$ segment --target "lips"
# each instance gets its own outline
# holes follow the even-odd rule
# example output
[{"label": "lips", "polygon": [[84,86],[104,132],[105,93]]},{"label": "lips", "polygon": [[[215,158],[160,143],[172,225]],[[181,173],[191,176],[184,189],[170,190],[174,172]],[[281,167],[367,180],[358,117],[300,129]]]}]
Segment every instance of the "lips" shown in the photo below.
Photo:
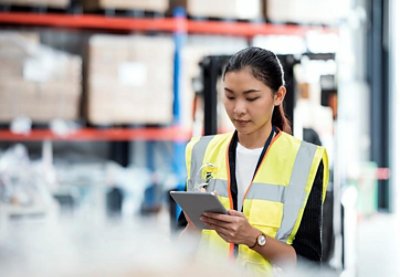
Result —
[{"label": "lips", "polygon": [[251,122],[249,121],[251,120],[235,120],[236,123],[240,125],[245,125]]}]

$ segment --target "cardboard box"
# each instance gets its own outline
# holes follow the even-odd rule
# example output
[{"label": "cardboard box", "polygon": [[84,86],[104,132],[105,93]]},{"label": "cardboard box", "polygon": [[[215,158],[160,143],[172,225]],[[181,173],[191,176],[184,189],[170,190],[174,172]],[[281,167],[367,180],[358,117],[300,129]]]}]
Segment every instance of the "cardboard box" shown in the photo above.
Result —
[{"label": "cardboard box", "polygon": [[40,43],[39,33],[4,31],[0,31],[0,79],[18,78],[22,76],[23,70],[24,61],[30,57],[31,57],[33,51],[39,47]]},{"label": "cardboard box", "polygon": [[7,4],[19,6],[31,6],[35,7],[36,6],[40,6],[56,8],[66,8],[70,5],[70,0],[1,0],[0,2],[3,4]]},{"label": "cardboard box", "polygon": [[55,50],[40,44],[38,33],[14,32],[0,32],[0,65],[0,79],[19,79],[23,78],[29,81],[39,81],[43,82],[54,81],[65,81],[74,83],[81,82],[82,76],[82,61],[81,57]]},{"label": "cardboard box", "polygon": [[98,8],[105,9],[111,9],[132,10],[140,10],[157,12],[164,13],[168,10],[168,4],[169,4],[168,0],[84,0],[84,6],[87,10],[100,9]]},{"label": "cardboard box", "polygon": [[344,18],[350,9],[351,5],[350,0],[330,0],[326,1],[314,0],[263,0],[266,1],[265,8],[266,8],[265,13],[268,20],[279,23],[290,22],[306,24],[312,23],[313,24],[334,24],[342,18]]},{"label": "cardboard box", "polygon": [[35,122],[47,122],[55,118],[71,120],[79,118],[79,111],[82,86],[82,62],[81,57],[54,50],[50,48],[40,45],[38,34],[21,33],[17,32],[0,32],[0,39],[0,90],[0,102],[1,104],[0,121],[5,122],[11,121],[18,116],[26,116],[31,118]]},{"label": "cardboard box", "polygon": [[91,38],[89,45],[89,62],[88,93],[88,119],[91,123],[100,125],[117,124],[170,124],[172,120],[173,90],[173,59],[174,47],[171,37],[163,36],[152,37],[146,36],[124,36],[98,35]]},{"label": "cardboard box", "polygon": [[188,14],[192,16],[199,17],[211,17],[226,18],[249,19],[249,20],[260,19],[262,16],[262,0],[170,0],[170,7],[171,11],[174,7],[180,6],[185,7]]},{"label": "cardboard box", "polygon": [[79,118],[79,106],[81,93],[81,89],[78,84],[64,83],[39,83],[22,80],[11,80],[8,82],[0,82],[0,100],[2,108],[0,112],[0,122],[8,122],[19,116],[26,116],[32,119],[33,122],[39,122],[43,123],[48,122],[55,118],[70,120],[75,120]]}]

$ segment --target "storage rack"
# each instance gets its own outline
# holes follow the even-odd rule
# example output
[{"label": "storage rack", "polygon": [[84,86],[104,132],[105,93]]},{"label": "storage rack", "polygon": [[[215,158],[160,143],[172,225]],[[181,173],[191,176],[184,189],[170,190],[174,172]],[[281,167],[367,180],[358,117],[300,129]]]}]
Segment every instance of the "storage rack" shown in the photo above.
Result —
[{"label": "storage rack", "polygon": [[[163,18],[148,18],[114,17],[100,15],[82,14],[35,13],[25,12],[0,12],[0,25],[47,27],[70,29],[128,32],[133,31],[146,31],[169,32],[174,34],[175,41],[174,82],[174,124],[170,127],[148,128],[111,128],[107,129],[89,128],[81,129],[66,135],[58,135],[49,130],[32,130],[29,134],[19,135],[7,130],[0,130],[0,141],[41,141],[45,140],[56,141],[118,141],[122,142],[126,141],[143,140],[152,142],[157,141],[174,141],[174,154],[173,171],[179,176],[184,175],[184,166],[177,161],[184,159],[184,144],[191,136],[191,130],[185,130],[179,126],[180,118],[180,65],[182,41],[185,34],[205,34],[238,36],[250,38],[256,35],[292,35],[303,36],[308,32],[314,30],[322,32],[336,32],[336,29],[319,26],[307,26],[263,23],[259,22],[230,22],[205,20],[200,21],[187,19],[184,10],[178,8],[173,17]],[[148,157],[148,165],[151,170],[153,166],[152,158]]]},{"label": "storage rack", "polygon": [[[257,35],[296,35],[303,36],[308,32],[312,30],[317,30],[321,32],[337,32],[332,28],[323,27],[276,24],[244,22],[202,21],[190,20],[182,17],[170,18],[141,18],[109,17],[97,15],[48,14],[37,14],[25,12],[0,12],[0,26],[4,24],[17,25],[42,26],[48,26],[58,28],[91,29],[97,30],[140,31],[154,31],[196,34],[209,34],[228,35],[250,37]],[[113,140],[132,140],[136,138],[136,134],[140,139],[165,140],[174,139],[173,134],[176,134],[178,140],[182,140],[182,132],[189,138],[190,133],[189,130],[181,130],[176,127],[171,128],[159,128],[160,134],[168,134],[167,137],[161,136],[151,128],[133,129],[126,129],[122,130],[114,129],[103,130],[94,128],[84,129],[67,136],[58,136],[53,134],[49,131],[41,130],[34,130],[30,134],[22,136],[16,135],[6,131],[0,131],[0,140],[18,139],[25,140],[39,140],[43,139],[68,140],[78,139],[89,140],[104,140],[108,139]]]}]

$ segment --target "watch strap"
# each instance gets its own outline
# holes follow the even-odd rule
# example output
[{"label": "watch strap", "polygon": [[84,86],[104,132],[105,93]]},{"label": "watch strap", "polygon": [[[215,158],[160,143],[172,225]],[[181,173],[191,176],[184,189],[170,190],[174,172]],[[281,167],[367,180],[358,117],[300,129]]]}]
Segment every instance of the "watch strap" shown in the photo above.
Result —
[{"label": "watch strap", "polygon": [[263,233],[260,233],[256,238],[254,244],[251,246],[248,247],[251,249],[252,249],[256,246],[258,245],[258,237]]},{"label": "watch strap", "polygon": [[248,247],[251,249],[253,249],[257,244],[257,237],[253,245]]}]

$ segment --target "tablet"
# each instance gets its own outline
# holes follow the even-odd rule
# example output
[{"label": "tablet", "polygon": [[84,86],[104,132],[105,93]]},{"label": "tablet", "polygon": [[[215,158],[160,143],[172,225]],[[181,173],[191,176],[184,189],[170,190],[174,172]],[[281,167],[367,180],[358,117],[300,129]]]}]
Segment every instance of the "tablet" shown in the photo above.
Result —
[{"label": "tablet", "polygon": [[200,229],[207,229],[207,226],[199,219],[203,212],[209,212],[222,213],[226,214],[227,212],[215,194],[211,192],[198,192],[176,191],[171,191],[170,194],[171,196],[180,206],[193,223]]}]

